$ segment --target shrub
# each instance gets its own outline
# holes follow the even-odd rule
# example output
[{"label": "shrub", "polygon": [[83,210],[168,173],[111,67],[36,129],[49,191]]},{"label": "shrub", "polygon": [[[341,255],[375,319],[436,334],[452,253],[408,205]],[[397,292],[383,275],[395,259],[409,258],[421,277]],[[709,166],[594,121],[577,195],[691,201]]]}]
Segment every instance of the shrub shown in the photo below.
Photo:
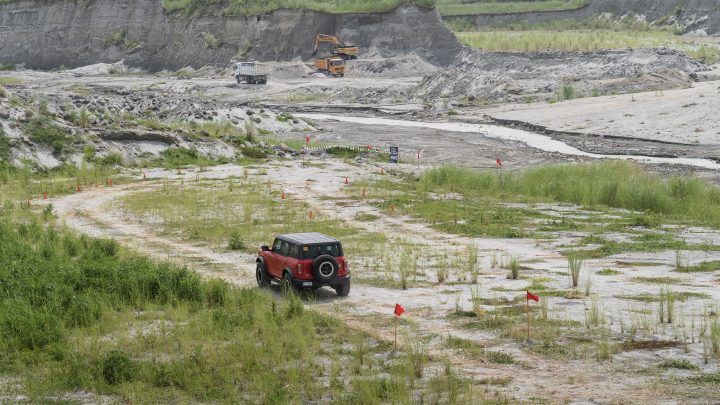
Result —
[{"label": "shrub", "polygon": [[121,153],[117,152],[111,152],[101,159],[99,161],[100,164],[104,166],[111,166],[116,165],[120,166],[123,165],[124,159]]},{"label": "shrub", "polygon": [[4,86],[0,85],[0,98],[6,98],[8,94],[6,88]]},{"label": "shrub", "polygon": [[269,153],[266,149],[258,147],[249,147],[251,148],[246,148],[242,149],[242,152],[243,156],[253,159],[263,159],[267,157]]},{"label": "shrub", "polygon": [[0,161],[5,160],[9,160],[11,153],[10,141],[6,135],[4,131],[2,126],[0,126]]},{"label": "shrub", "polygon": [[0,314],[0,335],[7,346],[16,350],[26,349],[30,350],[41,349],[51,343],[61,341],[64,337],[64,332],[61,322],[52,314],[51,310],[43,305],[32,306],[30,302],[17,298],[4,301],[2,314]]},{"label": "shrub", "polygon": [[227,283],[221,280],[214,279],[210,280],[206,283],[206,290],[205,295],[208,306],[213,307],[222,307],[227,299],[229,288]]},{"label": "shrub", "polygon": [[115,240],[109,239],[93,239],[90,243],[89,250],[91,254],[95,257],[111,257],[115,256],[119,249],[119,245]]},{"label": "shrub", "polygon": [[207,48],[214,49],[218,47],[220,43],[214,35],[207,32],[204,36],[204,41]]},{"label": "shrub", "polygon": [[240,232],[235,231],[230,234],[230,235],[228,243],[228,248],[232,250],[245,250],[247,247],[245,243],[242,239],[239,233]]},{"label": "shrub", "polygon": [[60,149],[67,141],[67,131],[64,129],[56,125],[51,119],[46,116],[34,116],[30,121],[23,126],[24,131],[33,142],[39,143],[51,146],[57,143],[61,144]]},{"label": "shrub", "polygon": [[102,373],[104,381],[108,384],[113,385],[127,381],[130,381],[133,374],[133,365],[129,357],[125,352],[118,350],[112,350],[103,357],[102,362]]}]

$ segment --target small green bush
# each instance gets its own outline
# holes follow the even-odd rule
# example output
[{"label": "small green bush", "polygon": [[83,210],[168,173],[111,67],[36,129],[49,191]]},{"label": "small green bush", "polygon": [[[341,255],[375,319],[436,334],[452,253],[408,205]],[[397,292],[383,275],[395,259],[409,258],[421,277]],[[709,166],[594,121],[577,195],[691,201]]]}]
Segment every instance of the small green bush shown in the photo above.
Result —
[{"label": "small green bush", "polygon": [[102,374],[105,382],[110,385],[115,385],[123,382],[130,381],[133,374],[133,365],[129,357],[125,352],[118,350],[112,350],[103,357],[102,362]]},{"label": "small green bush", "polygon": [[242,153],[245,157],[253,159],[266,159],[269,153],[266,149],[258,147],[249,147],[251,148],[246,148],[242,149]]},{"label": "small green bush", "polygon": [[59,149],[62,150],[64,145],[67,141],[67,131],[54,123],[51,119],[46,116],[34,116],[30,121],[23,126],[24,131],[33,142],[39,143],[52,146],[57,143],[60,144]]},{"label": "small green bush", "polygon": [[229,239],[228,244],[228,248],[232,250],[243,250],[247,249],[247,247],[245,243],[242,239],[240,233],[235,231],[231,233]]},{"label": "small green bush", "polygon": [[116,255],[119,249],[119,244],[115,240],[109,239],[93,239],[89,244],[89,250],[93,256],[98,257],[112,257]]},{"label": "small green bush", "polygon": [[121,153],[117,152],[111,152],[104,157],[99,160],[98,164],[105,166],[114,166],[112,165],[122,166],[124,162],[124,159]]},{"label": "small green bush", "polygon": [[4,86],[0,85],[0,98],[6,98],[8,94],[6,88]]}]

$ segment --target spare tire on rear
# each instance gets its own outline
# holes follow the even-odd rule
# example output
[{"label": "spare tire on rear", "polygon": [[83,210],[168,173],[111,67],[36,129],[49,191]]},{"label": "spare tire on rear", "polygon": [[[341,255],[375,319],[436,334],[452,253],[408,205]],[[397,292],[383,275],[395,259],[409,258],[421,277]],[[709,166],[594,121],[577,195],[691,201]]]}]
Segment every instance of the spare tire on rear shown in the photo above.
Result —
[{"label": "spare tire on rear", "polygon": [[337,260],[332,255],[321,255],[314,259],[312,267],[312,271],[316,281],[322,283],[328,283],[332,281],[337,277],[339,268]]}]

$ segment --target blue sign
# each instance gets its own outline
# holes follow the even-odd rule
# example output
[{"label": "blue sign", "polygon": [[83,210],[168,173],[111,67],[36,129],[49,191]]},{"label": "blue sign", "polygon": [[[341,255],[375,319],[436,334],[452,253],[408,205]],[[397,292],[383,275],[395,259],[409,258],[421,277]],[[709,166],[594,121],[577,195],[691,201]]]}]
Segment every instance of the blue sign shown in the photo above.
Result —
[{"label": "blue sign", "polygon": [[399,153],[399,147],[395,146],[391,146],[393,147],[390,147],[390,155],[389,162],[392,163],[398,163]]}]

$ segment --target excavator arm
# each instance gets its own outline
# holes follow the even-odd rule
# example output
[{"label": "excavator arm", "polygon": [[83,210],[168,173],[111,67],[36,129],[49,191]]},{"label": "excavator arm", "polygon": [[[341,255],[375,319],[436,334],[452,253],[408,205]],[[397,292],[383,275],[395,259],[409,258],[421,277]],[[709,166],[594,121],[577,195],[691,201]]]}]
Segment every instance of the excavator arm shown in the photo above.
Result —
[{"label": "excavator arm", "polygon": [[316,55],[318,50],[321,43],[330,43],[336,45],[340,45],[340,41],[334,36],[322,34],[317,34],[315,38],[313,53],[311,54]]}]

